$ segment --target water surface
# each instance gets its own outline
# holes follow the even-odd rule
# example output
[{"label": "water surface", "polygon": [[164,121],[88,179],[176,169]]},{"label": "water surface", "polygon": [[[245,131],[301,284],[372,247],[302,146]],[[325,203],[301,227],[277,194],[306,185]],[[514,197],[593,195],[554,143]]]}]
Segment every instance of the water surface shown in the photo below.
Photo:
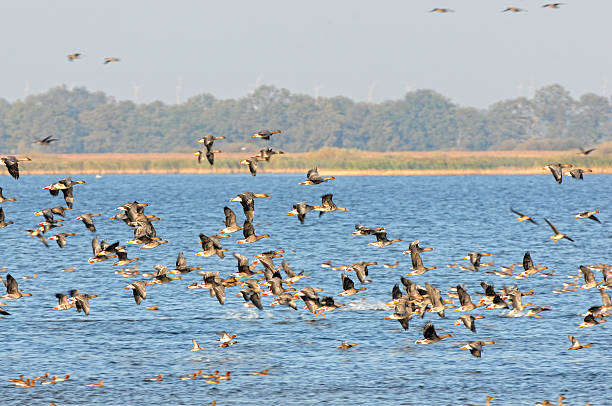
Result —
[{"label": "water surface", "polygon": [[[25,176],[18,180],[0,177],[5,196],[19,199],[2,204],[7,219],[17,223],[0,230],[0,262],[18,281],[22,290],[34,294],[2,306],[12,314],[2,319],[0,386],[4,404],[106,405],[111,404],[206,404],[215,399],[219,405],[258,404],[298,405],[309,404],[420,405],[483,404],[487,394],[496,398],[492,404],[528,404],[565,395],[569,404],[607,404],[610,396],[610,323],[578,330],[582,311],[601,302],[597,289],[559,295],[554,293],[581,264],[611,262],[610,197],[612,193],[612,175],[590,175],[583,182],[567,179],[560,186],[549,176],[493,176],[343,177],[318,186],[299,186],[304,175],[110,175],[102,177],[84,176],[87,184],[74,186],[75,205],[59,232],[77,232],[61,250],[53,241],[48,249],[22,231],[42,221],[32,213],[64,202],[41,188],[60,179],[56,176]],[[147,299],[138,307],[126,285],[136,279],[115,274],[111,261],[88,265],[92,236],[123,243],[133,237],[128,225],[108,219],[120,205],[133,200],[150,203],[146,212],[164,219],[156,224],[158,234],[171,242],[149,251],[128,246],[129,257],[140,257],[139,271],[151,271],[155,263],[173,267],[178,252],[184,252],[189,264],[226,275],[236,270],[235,251],[251,257],[263,251],[286,249],[285,259],[297,270],[311,275],[295,285],[325,288],[321,295],[336,295],[342,290],[340,272],[320,267],[320,263],[347,264],[360,261],[377,261],[379,265],[370,267],[371,281],[359,295],[338,299],[347,305],[323,318],[285,307],[270,307],[271,297],[263,297],[264,311],[244,307],[237,288],[228,289],[226,305],[222,306],[204,290],[188,290],[185,286],[202,279],[194,272],[163,286],[149,286]],[[415,316],[406,332],[394,321],[384,320],[393,285],[410,271],[410,258],[401,254],[415,238],[435,250],[422,255],[425,265],[439,268],[411,279],[423,285],[428,282],[440,288],[445,298],[452,285],[464,284],[476,303],[481,281],[537,291],[523,301],[553,307],[539,319],[506,317],[507,311],[476,309],[478,334],[452,324],[460,314],[449,309],[444,320],[429,312],[422,320]],[[255,227],[258,234],[268,233],[273,236],[249,245],[236,244],[239,233],[221,242],[229,251],[225,259],[199,257],[199,233],[212,234],[222,228],[223,206],[234,208],[240,224],[244,219],[240,204],[228,201],[244,190],[270,194],[269,199],[256,199]],[[523,280],[467,271],[446,267],[471,251],[491,252],[496,267],[521,262],[524,252],[530,251],[534,260],[556,270],[553,277],[534,276]],[[324,193],[333,193],[336,204],[350,210],[326,214],[308,213],[304,226],[287,213],[299,200],[317,204]],[[56,311],[54,294],[72,289],[97,294],[88,317],[73,310]],[[56,375],[72,374],[69,381],[33,388],[16,388],[6,380],[20,375],[35,376],[48,371]],[[375,238],[350,235],[356,223],[387,228],[389,238],[400,238],[404,241],[382,248],[367,245]],[[179,376],[197,371],[232,370],[232,380],[216,385],[198,381],[180,381]],[[439,333],[451,333],[455,336],[430,346],[415,345],[425,321],[432,320]],[[485,347],[481,360],[458,348],[466,341],[494,339],[498,344]],[[551,242],[545,216],[577,242]],[[215,332],[222,330],[237,334],[239,343],[229,348],[219,348]],[[85,212],[103,214],[94,220],[98,231],[93,234],[73,218]],[[603,224],[572,218],[578,211],[600,209]],[[533,216],[540,224],[517,223],[508,206]],[[568,352],[568,333],[593,347]],[[345,352],[336,348],[344,340],[360,345]],[[190,352],[192,337],[206,349]],[[161,373],[165,376],[161,383],[142,380]],[[104,378],[104,389],[84,386]],[[399,268],[387,269],[380,265],[400,260]],[[251,376],[251,372],[270,369],[269,376]],[[60,272],[75,264],[76,272]],[[37,272],[38,279],[21,279]],[[145,309],[158,304],[159,312]]]}]

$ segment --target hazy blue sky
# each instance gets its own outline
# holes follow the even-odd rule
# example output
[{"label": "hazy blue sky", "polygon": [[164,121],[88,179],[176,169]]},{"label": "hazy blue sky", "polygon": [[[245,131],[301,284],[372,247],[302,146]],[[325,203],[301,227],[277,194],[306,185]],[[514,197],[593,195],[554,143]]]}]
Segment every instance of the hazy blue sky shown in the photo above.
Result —
[{"label": "hazy blue sky", "polygon": [[[193,95],[208,92],[219,98],[242,97],[259,84],[269,84],[295,92],[328,96],[343,95],[358,100],[378,101],[401,98],[407,89],[430,88],[461,104],[483,107],[497,100],[530,94],[532,89],[557,82],[569,89],[575,97],[587,92],[610,95],[612,88],[612,0],[567,0],[561,9],[545,9],[540,6],[547,1],[524,0],[314,0],[300,2],[289,0],[200,1],[110,0],[100,1],[20,0],[0,2],[0,47],[3,58],[0,79],[0,96],[11,101],[62,84],[104,91],[120,99],[176,101],[177,87],[181,82],[180,101]],[[84,59],[70,63],[65,56],[74,52],[85,53]],[[508,5],[524,8],[528,13],[501,13]],[[457,12],[445,14],[428,13],[434,7],[452,8]],[[120,63],[102,65],[105,56],[121,57]]]}]

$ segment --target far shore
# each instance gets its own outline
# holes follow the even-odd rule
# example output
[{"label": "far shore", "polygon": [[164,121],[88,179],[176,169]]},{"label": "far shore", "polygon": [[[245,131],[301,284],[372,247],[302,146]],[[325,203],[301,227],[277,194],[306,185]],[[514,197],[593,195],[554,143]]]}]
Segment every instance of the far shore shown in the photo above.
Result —
[{"label": "far shore", "polygon": [[[592,169],[594,174],[612,174],[612,153],[600,152],[587,156],[577,156],[575,151],[442,151],[385,153],[335,149],[324,149],[305,153],[289,153],[273,156],[270,162],[260,162],[256,174],[305,174],[308,169],[318,167],[320,174],[324,176],[405,176],[434,175],[517,175],[550,174],[541,168],[548,163],[560,162],[572,164],[577,167]],[[237,163],[252,154],[246,153],[222,153],[216,155],[214,167],[204,159],[200,165],[192,153],[88,154],[31,154],[32,162],[20,162],[20,175],[65,174],[215,174],[249,174],[248,168]],[[0,175],[9,175],[5,170],[1,170]]]}]

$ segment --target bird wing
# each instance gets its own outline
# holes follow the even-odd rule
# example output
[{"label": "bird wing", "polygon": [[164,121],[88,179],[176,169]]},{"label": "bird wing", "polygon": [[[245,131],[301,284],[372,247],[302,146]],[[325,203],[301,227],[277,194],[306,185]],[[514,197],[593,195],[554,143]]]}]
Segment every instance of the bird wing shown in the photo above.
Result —
[{"label": "bird wing", "polygon": [[223,284],[219,283],[215,283],[213,286],[213,290],[217,299],[221,305],[224,305],[225,299],[225,287]]},{"label": "bird wing", "polygon": [[568,337],[571,342],[571,347],[576,347],[580,345],[578,339],[575,337],[571,335],[568,335]]},{"label": "bird wing", "polygon": [[3,157],[2,159],[6,166],[9,173],[13,178],[18,179],[19,177],[19,172],[18,163],[17,159],[13,156],[9,156],[7,157]]},{"label": "bird wing", "polygon": [[534,267],[532,259],[528,250],[524,255],[523,262],[523,267],[525,271]]},{"label": "bird wing", "polygon": [[555,234],[560,234],[560,232],[558,230],[548,219],[544,218],[544,219],[546,222],[551,228]]},{"label": "bird wing", "polygon": [[612,302],[610,297],[608,293],[603,289],[599,289],[601,295],[602,305],[607,307],[612,306]]},{"label": "bird wing", "polygon": [[18,293],[18,284],[14,277],[12,275],[8,274],[7,273],[7,277],[4,282],[7,292],[7,294],[13,294]]},{"label": "bird wing", "polygon": [[523,216],[525,215],[515,210],[511,207],[510,206],[510,211],[518,216],[522,217]]},{"label": "bird wing", "polygon": [[102,250],[98,240],[98,238],[97,236],[92,239],[92,243],[91,243],[94,256],[98,256],[98,255]]},{"label": "bird wing", "polygon": [[416,270],[424,267],[423,264],[422,260],[419,253],[415,250],[411,250],[410,253],[412,265],[412,268]]},{"label": "bird wing", "polygon": [[314,182],[315,181],[317,181],[320,177],[317,168],[313,168],[307,171],[307,179]]},{"label": "bird wing", "polygon": [[253,226],[252,223],[247,220],[246,219],[243,225],[243,235],[245,238],[245,239],[251,236],[253,236],[255,235],[255,231]]},{"label": "bird wing", "polygon": [[595,280],[594,275],[592,271],[586,267],[581,265],[580,268],[580,269],[583,274],[584,280],[586,284],[596,283],[595,282]]},{"label": "bird wing", "polygon": [[225,206],[224,208],[225,222],[225,227],[229,227],[237,225],[236,219],[236,215],[235,214],[229,207]]},{"label": "bird wing", "polygon": [[342,276],[342,283],[343,289],[344,291],[352,289],[354,289],[354,283],[347,275],[343,273]]},{"label": "bird wing", "polygon": [[325,206],[334,207],[335,205],[332,200],[333,194],[326,194],[321,197],[322,199],[322,205]]},{"label": "bird wing", "polygon": [[471,298],[470,296],[464,288],[459,285],[456,287],[459,298],[459,299],[461,306],[469,305],[472,304]]},{"label": "bird wing", "polygon": [[176,264],[176,269],[182,269],[187,268],[187,264],[183,252],[180,252],[177,257]]},{"label": "bird wing", "polygon": [[423,335],[425,339],[434,340],[439,339],[439,338],[435,330],[435,328],[432,322],[430,321],[429,321],[424,325],[423,330]]}]

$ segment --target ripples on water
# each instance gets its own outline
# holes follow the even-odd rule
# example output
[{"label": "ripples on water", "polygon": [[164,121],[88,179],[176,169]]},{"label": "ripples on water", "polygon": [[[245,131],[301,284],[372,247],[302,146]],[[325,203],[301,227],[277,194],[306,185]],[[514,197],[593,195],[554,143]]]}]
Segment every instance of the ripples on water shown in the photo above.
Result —
[{"label": "ripples on water", "polygon": [[[610,324],[578,330],[585,309],[601,303],[597,289],[559,295],[552,293],[584,264],[610,262],[611,238],[609,216],[612,175],[589,175],[581,182],[568,179],[558,186],[550,176],[343,177],[319,186],[299,186],[304,176],[288,175],[137,175],[119,175],[100,178],[84,176],[88,184],[75,186],[75,209],[67,215],[65,227],[50,232],[77,232],[63,251],[52,241],[49,250],[22,231],[40,221],[33,211],[61,204],[61,197],[54,198],[41,188],[58,180],[59,176],[25,176],[17,181],[1,176],[5,196],[19,200],[2,204],[8,220],[18,223],[0,230],[0,265],[17,278],[20,288],[35,295],[10,302],[4,308],[13,314],[1,319],[2,363],[0,382],[3,404],[107,405],[112,404],[220,404],[400,404],[407,405],[483,403],[487,394],[496,397],[492,404],[528,404],[565,394],[568,404],[610,404]],[[184,287],[202,278],[194,272],[163,286],[148,286],[146,301],[136,307],[130,290],[122,289],[134,279],[114,274],[111,261],[88,265],[91,237],[124,242],[133,236],[126,224],[108,219],[116,207],[133,200],[151,203],[146,212],[163,218],[155,227],[170,243],[149,251],[128,247],[129,257],[141,257],[139,271],[149,271],[158,263],[173,267],[178,252],[183,251],[189,264],[226,275],[236,270],[236,261],[230,254],[224,259],[198,257],[200,232],[211,235],[221,229],[225,204],[236,211],[240,225],[244,218],[240,205],[228,200],[244,190],[270,194],[272,198],[255,200],[255,227],[258,234],[269,233],[274,236],[249,245],[235,244],[239,232],[221,241],[224,247],[251,257],[262,251],[283,248],[293,269],[312,275],[295,285],[323,287],[326,295],[341,292],[340,272],[319,266],[329,259],[335,264],[378,260],[379,266],[371,266],[368,290],[339,301],[349,305],[316,320],[308,311],[268,306],[272,299],[264,296],[264,312],[243,307],[237,288],[229,288],[225,307],[203,290],[189,290]],[[532,288],[538,293],[527,301],[554,308],[539,319],[505,317],[506,311],[476,309],[487,318],[477,321],[478,334],[452,324],[460,314],[448,309],[446,320],[428,312],[423,320],[415,316],[407,333],[394,321],[384,320],[393,285],[410,270],[410,258],[401,254],[415,238],[436,249],[422,254],[425,265],[439,267],[421,276],[409,277],[420,284],[433,283],[445,296],[451,287],[463,282],[476,302],[481,281],[518,286],[523,292]],[[551,279],[536,275],[524,280],[472,272],[446,267],[471,251],[490,251],[497,267],[520,262],[528,249],[534,260],[557,271]],[[334,193],[334,202],[351,210],[323,215],[309,213],[302,227],[294,216],[285,216],[294,203],[304,200],[316,205],[327,192]],[[55,294],[76,288],[100,296],[92,300],[89,318],[72,310],[55,312]],[[368,246],[374,237],[350,236],[356,223],[387,228],[389,238],[402,238],[403,242],[382,248]],[[47,371],[57,375],[72,374],[69,381],[33,388],[17,388],[7,378],[40,375]],[[232,370],[232,380],[215,385],[199,381],[179,381],[178,376],[196,371]],[[455,336],[428,347],[415,345],[425,321],[432,320],[439,332],[451,332]],[[473,339],[495,340],[498,344],[485,347],[481,360],[458,348]],[[551,243],[544,216],[577,241]],[[73,219],[83,212],[100,212],[95,235]],[[238,334],[238,345],[219,349],[215,332],[222,330]],[[602,224],[572,218],[578,211],[600,209]],[[508,206],[532,215],[540,225],[517,223]],[[593,347],[568,352],[568,333]],[[335,348],[344,340],[360,345],[345,352]],[[190,352],[192,337],[206,349]],[[84,386],[104,378],[104,389]],[[160,373],[165,376],[162,382],[142,382]],[[250,372],[270,369],[270,376],[252,376]],[[387,269],[381,265],[399,260],[399,268]],[[145,309],[154,303],[160,306],[156,313]],[[76,272],[60,271],[75,264]],[[38,279],[21,279],[38,272]]]}]

